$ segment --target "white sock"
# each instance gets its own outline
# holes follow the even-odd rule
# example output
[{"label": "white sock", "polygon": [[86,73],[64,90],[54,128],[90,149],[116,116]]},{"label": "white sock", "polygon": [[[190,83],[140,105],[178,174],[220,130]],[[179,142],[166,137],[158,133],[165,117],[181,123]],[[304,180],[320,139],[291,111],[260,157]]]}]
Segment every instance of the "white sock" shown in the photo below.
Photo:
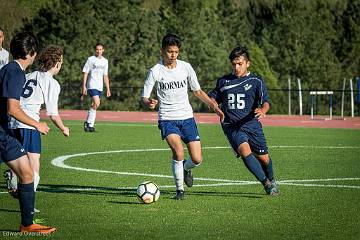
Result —
[{"label": "white sock", "polygon": [[40,179],[39,173],[34,171],[34,191],[36,192]]},{"label": "white sock", "polygon": [[13,175],[13,176],[10,181],[12,183],[10,183],[12,187],[16,190],[18,189],[18,179],[17,174],[16,176],[14,172]]},{"label": "white sock", "polygon": [[193,163],[192,159],[191,158],[190,156],[185,162],[184,167],[184,168],[187,172],[188,170],[196,167],[200,165],[201,163],[201,162],[198,164]]},{"label": "white sock", "polygon": [[176,190],[184,190],[184,178],[183,165],[183,161],[178,161],[173,159],[172,162],[172,170],[175,182],[176,188]]},{"label": "white sock", "polygon": [[86,122],[90,124],[89,125],[90,127],[94,127],[96,116],[96,110],[95,110],[92,108],[90,108],[88,112],[88,114]]}]

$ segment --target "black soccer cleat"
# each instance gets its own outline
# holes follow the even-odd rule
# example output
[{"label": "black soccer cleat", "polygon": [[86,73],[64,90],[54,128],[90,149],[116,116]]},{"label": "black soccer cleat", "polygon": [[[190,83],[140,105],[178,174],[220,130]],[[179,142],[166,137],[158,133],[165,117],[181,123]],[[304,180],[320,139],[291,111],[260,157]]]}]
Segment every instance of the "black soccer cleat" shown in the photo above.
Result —
[{"label": "black soccer cleat", "polygon": [[274,196],[276,196],[280,194],[280,193],[276,185],[276,182],[275,184],[270,181],[271,180],[266,179],[266,181],[262,184],[264,185],[264,189],[267,195]]},{"label": "black soccer cleat", "polygon": [[189,169],[190,170],[185,170],[184,168],[184,181],[186,185],[186,186],[191,187],[193,186],[193,175],[191,170]]},{"label": "black soccer cleat", "polygon": [[95,128],[94,127],[90,127],[89,125],[88,130],[89,128],[89,132],[95,132]]},{"label": "black soccer cleat", "polygon": [[185,192],[182,190],[176,190],[176,194],[173,198],[173,199],[178,200],[183,200],[184,198]]},{"label": "black soccer cleat", "polygon": [[85,132],[89,132],[90,131],[89,127],[89,123],[85,122],[84,123],[84,130]]}]

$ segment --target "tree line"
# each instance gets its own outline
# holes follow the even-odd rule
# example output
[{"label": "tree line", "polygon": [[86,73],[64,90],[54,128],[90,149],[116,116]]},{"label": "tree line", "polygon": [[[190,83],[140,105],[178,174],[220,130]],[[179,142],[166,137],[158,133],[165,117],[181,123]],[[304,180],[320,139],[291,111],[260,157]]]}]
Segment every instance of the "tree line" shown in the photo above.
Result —
[{"label": "tree line", "polygon": [[[343,77],[352,78],[360,75],[360,0],[169,0],[130,0],[126,1],[110,0],[64,0],[36,1],[18,0],[8,2],[16,12],[24,15],[12,19],[4,9],[0,11],[3,23],[9,24],[3,27],[11,33],[22,30],[33,31],[38,37],[42,46],[49,44],[58,44],[64,48],[64,61],[63,68],[57,78],[63,87],[62,107],[71,108],[78,108],[82,72],[82,68],[88,56],[94,54],[94,46],[98,41],[105,45],[105,55],[109,60],[109,75],[113,92],[113,97],[105,101],[103,106],[107,109],[118,110],[137,110],[142,109],[139,103],[140,91],[149,68],[159,61],[159,52],[162,37],[167,33],[176,33],[182,38],[183,44],[179,58],[190,62],[197,73],[201,86],[206,89],[214,86],[217,78],[232,70],[227,56],[236,45],[246,45],[250,51],[252,64],[250,69],[264,78],[269,89],[286,89],[289,77],[295,83],[296,78],[301,78],[304,89],[341,89]],[[287,111],[286,96],[282,91],[270,91],[273,104],[272,112],[283,113]]]}]

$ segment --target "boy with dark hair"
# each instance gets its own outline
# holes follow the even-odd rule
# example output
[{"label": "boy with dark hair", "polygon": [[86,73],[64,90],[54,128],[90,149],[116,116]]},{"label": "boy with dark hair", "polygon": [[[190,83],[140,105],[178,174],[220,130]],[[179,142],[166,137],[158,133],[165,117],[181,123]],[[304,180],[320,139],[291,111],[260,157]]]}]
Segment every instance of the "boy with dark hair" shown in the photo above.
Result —
[{"label": "boy with dark hair", "polygon": [[[171,165],[176,187],[176,194],[174,199],[181,200],[184,198],[184,182],[189,187],[193,187],[193,180],[192,169],[200,165],[202,158],[200,138],[194,118],[192,108],[189,102],[188,93],[188,84],[196,97],[213,109],[222,120],[224,115],[216,103],[212,102],[205,92],[201,90],[195,71],[189,63],[177,59],[181,45],[181,40],[176,34],[169,34],[163,37],[161,52],[162,60],[152,68],[150,70],[146,78],[142,94],[142,102],[151,109],[155,108],[159,101],[158,117],[159,116],[158,126],[161,131],[162,140],[166,140],[173,153]],[[182,142],[186,143],[190,157],[184,161],[184,150]],[[157,100],[150,98],[155,83],[157,83]]]},{"label": "boy with dark hair", "polygon": [[33,172],[28,158],[25,151],[19,141],[13,135],[9,125],[11,116],[21,122],[36,128],[41,134],[47,134],[49,129],[46,123],[36,121],[24,113],[20,106],[20,98],[25,81],[25,76],[24,71],[28,66],[32,64],[36,56],[38,49],[38,42],[36,38],[32,33],[23,32],[15,35],[12,39],[10,45],[10,52],[15,60],[4,66],[0,71],[0,149],[0,163],[5,162],[19,177],[18,191],[21,215],[20,232],[37,232],[47,234],[54,232],[55,228],[44,226],[37,224],[33,224],[34,207],[35,197],[33,176]]},{"label": "boy with dark hair", "polygon": [[270,107],[268,93],[264,81],[259,77],[249,72],[248,69],[250,65],[250,56],[248,50],[244,47],[237,47],[230,52],[229,58],[232,65],[232,73],[219,78],[214,89],[207,94],[211,97],[215,103],[221,104],[221,108],[225,115],[225,119],[221,125],[224,133],[233,149],[237,154],[237,157],[241,157],[245,165],[248,169],[262,184],[267,194],[272,195],[278,195],[279,191],[276,184],[273,172],[272,161],[269,155],[264,134],[259,119],[264,118]]}]

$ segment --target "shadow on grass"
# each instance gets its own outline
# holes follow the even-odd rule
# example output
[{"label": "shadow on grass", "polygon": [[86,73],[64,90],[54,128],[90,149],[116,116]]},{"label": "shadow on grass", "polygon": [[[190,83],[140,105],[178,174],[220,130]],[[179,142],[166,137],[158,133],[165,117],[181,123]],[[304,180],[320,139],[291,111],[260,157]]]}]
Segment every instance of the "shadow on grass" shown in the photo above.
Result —
[{"label": "shadow on grass", "polygon": [[[53,193],[68,193],[73,194],[96,195],[119,195],[132,197],[136,196],[136,189],[126,188],[100,187],[102,186],[90,186],[68,185],[42,184],[38,191]],[[216,197],[231,197],[254,198],[262,198],[266,196],[266,194],[243,192],[238,192],[230,191],[232,192],[224,191],[206,191],[186,190],[186,196],[192,196],[207,197],[211,196]],[[175,194],[175,190],[160,189],[161,193],[163,195],[170,195],[169,199]],[[124,202],[125,205],[129,202]]]},{"label": "shadow on grass", "polygon": [[124,188],[103,187],[99,186],[91,186],[69,185],[61,185],[47,184],[43,184],[39,187],[37,191],[53,193],[67,193],[74,194],[95,195],[118,195],[129,196],[133,197],[136,193],[136,189]]},{"label": "shadow on grass", "polygon": [[0,209],[0,212],[9,212],[20,213],[20,210],[16,210],[4,209]]}]

